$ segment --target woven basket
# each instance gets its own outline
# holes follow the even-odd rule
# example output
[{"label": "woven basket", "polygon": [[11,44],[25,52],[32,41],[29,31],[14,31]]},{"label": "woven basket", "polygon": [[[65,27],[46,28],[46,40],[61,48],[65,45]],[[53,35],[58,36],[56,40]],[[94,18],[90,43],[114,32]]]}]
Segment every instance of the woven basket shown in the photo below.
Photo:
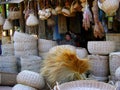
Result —
[{"label": "woven basket", "polygon": [[4,44],[6,45],[1,45],[2,49],[2,55],[6,56],[9,55],[14,55],[14,45],[12,44]]},{"label": "woven basket", "polygon": [[101,4],[98,0],[99,5],[98,3],[99,8],[101,8],[107,15],[112,16],[113,16],[119,7],[119,0],[106,0],[102,3]]},{"label": "woven basket", "polygon": [[3,26],[3,30],[9,30],[13,28],[13,26],[11,22],[7,19],[6,19]]},{"label": "woven basket", "polygon": [[115,72],[115,76],[119,81],[120,79],[120,67],[118,67]]},{"label": "woven basket", "polygon": [[25,70],[21,72],[20,72],[17,77],[17,82],[21,84],[30,86],[38,89],[42,89],[44,87],[45,83],[43,77],[37,73],[26,70]]},{"label": "woven basket", "polygon": [[115,87],[111,85],[106,83],[100,82],[89,80],[82,80],[78,81],[75,81],[62,84],[58,86],[56,86],[55,85],[54,90],[116,90],[116,88]]},{"label": "woven basket", "polygon": [[8,36],[4,36],[6,37],[2,37],[2,45],[7,44],[9,44],[11,42],[11,38]]},{"label": "woven basket", "polygon": [[116,53],[111,53],[109,56],[109,64],[110,70],[110,74],[114,76],[115,74],[116,69],[120,66],[120,52],[114,52]]},{"label": "woven basket", "polygon": [[23,71],[24,70],[28,70],[36,72],[40,72],[40,69],[41,65],[40,65],[42,62],[41,57],[35,56],[23,56],[25,57],[20,57],[21,61],[21,70]]},{"label": "woven basket", "polygon": [[6,73],[0,72],[0,85],[10,85],[8,86],[13,85],[17,84],[16,83],[16,78],[17,74],[13,73]]},{"label": "woven basket", "polygon": [[86,49],[84,48],[76,48],[76,53],[79,58],[86,58],[88,55],[88,53]]},{"label": "woven basket", "polygon": [[16,57],[12,56],[0,56],[0,72],[6,72],[13,73],[17,73],[17,61]]},{"label": "woven basket", "polygon": [[38,52],[35,48],[34,50],[30,50],[22,51],[17,51],[16,49],[15,54],[16,57],[26,56],[30,55],[28,56],[33,55],[38,56]]},{"label": "woven basket", "polygon": [[14,47],[16,51],[23,51],[30,50],[37,49],[37,42],[15,42],[14,45]]},{"label": "woven basket", "polygon": [[39,39],[38,44],[39,53],[40,52],[48,52],[50,48],[51,48],[56,45],[58,44],[55,42],[55,41],[43,39]]},{"label": "woven basket", "polygon": [[35,42],[33,41],[37,42],[37,38],[32,35],[27,34],[15,31],[14,36],[14,41],[17,42],[27,42],[25,41],[31,42]]},{"label": "woven basket", "polygon": [[115,43],[112,41],[89,41],[88,44],[88,51],[92,54],[97,54],[106,55],[114,51],[115,51]]},{"label": "woven basket", "polygon": [[11,8],[8,13],[9,13],[8,18],[12,20],[20,19],[21,18],[21,14],[20,10],[17,10],[17,7],[13,7],[15,8]]},{"label": "woven basket", "polygon": [[20,84],[16,84],[12,89],[13,90],[38,90],[32,87]]},{"label": "woven basket", "polygon": [[94,55],[90,55],[88,56],[91,68],[90,69],[91,74],[95,76],[101,77],[105,77],[109,75],[109,64],[108,60],[109,62],[108,56],[104,56]]}]

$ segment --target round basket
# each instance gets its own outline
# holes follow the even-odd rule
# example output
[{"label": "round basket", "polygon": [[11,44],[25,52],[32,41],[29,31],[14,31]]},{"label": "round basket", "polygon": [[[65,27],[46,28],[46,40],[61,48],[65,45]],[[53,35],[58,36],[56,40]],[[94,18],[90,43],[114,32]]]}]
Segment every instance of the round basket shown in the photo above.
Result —
[{"label": "round basket", "polygon": [[[78,81],[75,81],[62,84],[58,86],[56,86],[55,85],[54,90],[116,90],[116,88],[115,87],[111,85],[106,83],[100,82],[89,80],[82,80]],[[56,88],[59,87],[59,89]]]},{"label": "round basket", "polygon": [[118,67],[115,72],[115,76],[119,81],[120,79],[120,67]]},{"label": "round basket", "polygon": [[32,35],[27,34],[15,31],[14,36],[14,41],[17,42],[27,42],[25,41],[31,42],[36,41],[37,43],[37,38]]},{"label": "round basket", "polygon": [[120,66],[120,52],[116,52],[114,53],[110,53],[109,57],[109,61],[110,73],[113,77],[115,74],[116,69]]},{"label": "round basket", "polygon": [[45,84],[44,79],[40,74],[30,71],[26,70],[25,70],[21,72],[17,75],[17,82],[21,84],[30,86],[38,89],[42,89],[43,88]]},{"label": "round basket", "polygon": [[30,50],[37,49],[37,42],[14,42],[14,46],[15,50],[19,51],[23,51]]},{"label": "round basket", "polygon": [[1,45],[2,49],[2,55],[6,56],[10,55],[14,55],[14,45],[12,44],[3,44],[5,45]]},{"label": "round basket", "polygon": [[58,44],[55,42],[55,41],[43,39],[39,39],[38,44],[39,53],[40,52],[48,52],[50,48],[51,48],[56,45]]},{"label": "round basket", "polygon": [[79,58],[86,58],[88,55],[88,53],[86,49],[84,48],[76,48],[76,53]]},{"label": "round basket", "polygon": [[16,84],[12,89],[13,90],[38,90],[34,88],[32,88],[32,87],[20,84]]},{"label": "round basket", "polygon": [[115,51],[115,42],[111,41],[89,41],[88,44],[88,51],[92,54],[97,54],[106,55],[114,51]]},{"label": "round basket", "polygon": [[36,72],[40,72],[40,69],[41,65],[40,65],[42,62],[41,57],[35,56],[23,56],[25,57],[20,57],[21,65],[21,70],[23,71],[24,70],[28,70]]},{"label": "round basket", "polygon": [[92,55],[90,55],[88,56],[89,60],[91,69],[90,67],[90,73],[93,75],[100,77],[105,77],[109,75],[109,64],[108,60],[109,62],[108,56]]}]

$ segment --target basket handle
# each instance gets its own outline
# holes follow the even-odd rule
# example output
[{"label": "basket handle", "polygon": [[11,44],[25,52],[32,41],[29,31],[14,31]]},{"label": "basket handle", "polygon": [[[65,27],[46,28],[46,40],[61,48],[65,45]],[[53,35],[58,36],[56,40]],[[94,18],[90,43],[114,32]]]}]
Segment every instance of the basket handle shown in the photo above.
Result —
[{"label": "basket handle", "polygon": [[14,7],[12,11],[18,11],[18,8],[16,7]]}]

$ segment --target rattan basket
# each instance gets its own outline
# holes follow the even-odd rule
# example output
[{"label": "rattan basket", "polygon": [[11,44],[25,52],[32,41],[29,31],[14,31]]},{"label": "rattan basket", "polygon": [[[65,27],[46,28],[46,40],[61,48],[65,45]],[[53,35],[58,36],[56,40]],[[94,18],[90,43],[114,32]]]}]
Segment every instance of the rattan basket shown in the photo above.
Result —
[{"label": "rattan basket", "polygon": [[[58,86],[57,86],[54,87],[54,90],[116,90],[116,87],[115,87],[111,85],[106,83],[100,82],[89,80],[82,80],[78,81],[75,81],[62,84]],[[56,88],[58,87],[59,89]]]},{"label": "rattan basket", "polygon": [[88,56],[89,60],[91,69],[90,67],[90,73],[93,75],[100,77],[105,77],[109,75],[109,64],[108,60],[109,62],[109,57],[107,56],[93,55],[90,55]]},{"label": "rattan basket", "polygon": [[110,74],[114,76],[115,74],[116,69],[120,66],[120,52],[112,52],[114,53],[110,53],[109,58],[109,64],[110,70]]},{"label": "rattan basket", "polygon": [[17,75],[17,82],[21,84],[30,86],[38,89],[42,89],[43,88],[45,84],[44,79],[40,74],[30,71],[26,70],[25,70],[21,72]]},{"label": "rattan basket", "polygon": [[106,55],[114,51],[115,51],[115,42],[111,41],[89,41],[88,44],[88,49],[89,53],[93,54],[97,54]]},{"label": "rattan basket", "polygon": [[38,90],[32,87],[20,84],[16,84],[12,89],[13,90]]}]

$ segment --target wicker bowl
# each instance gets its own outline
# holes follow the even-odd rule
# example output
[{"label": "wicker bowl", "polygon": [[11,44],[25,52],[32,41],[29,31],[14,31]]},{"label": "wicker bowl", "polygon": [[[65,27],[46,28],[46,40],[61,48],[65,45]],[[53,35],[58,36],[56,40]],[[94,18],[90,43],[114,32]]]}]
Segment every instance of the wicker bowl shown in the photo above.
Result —
[{"label": "wicker bowl", "polygon": [[89,53],[93,54],[97,54],[106,55],[114,51],[115,51],[115,42],[111,41],[89,41],[88,44],[88,49]]},{"label": "wicker bowl", "polygon": [[[106,83],[100,82],[89,80],[81,80],[79,81],[75,81],[62,84],[58,86],[60,88],[58,90],[60,89],[61,90],[116,90],[116,87],[115,87],[111,85]],[[56,88],[57,86],[56,87],[55,85],[54,90],[57,90]]]}]

